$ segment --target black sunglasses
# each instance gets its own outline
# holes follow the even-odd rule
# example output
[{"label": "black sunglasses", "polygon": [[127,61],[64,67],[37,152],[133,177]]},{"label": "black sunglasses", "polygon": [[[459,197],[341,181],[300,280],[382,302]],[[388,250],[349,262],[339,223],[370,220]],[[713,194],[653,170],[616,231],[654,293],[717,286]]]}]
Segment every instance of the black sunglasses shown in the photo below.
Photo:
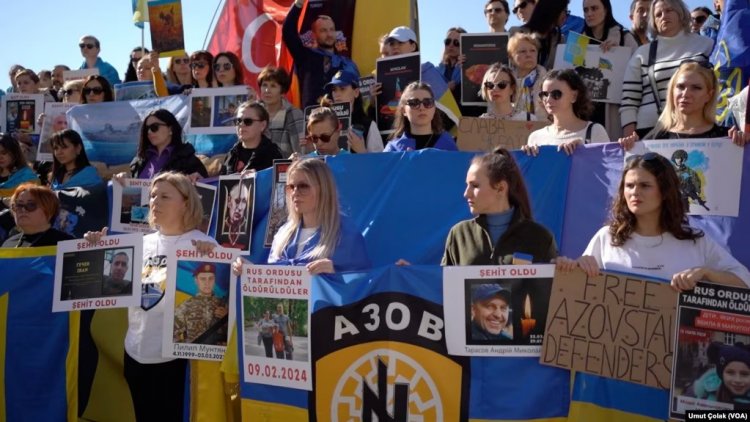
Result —
[{"label": "black sunglasses", "polygon": [[91,43],[79,43],[79,48],[83,49],[84,47],[88,49],[92,49],[96,47],[95,44]]},{"label": "black sunglasses", "polygon": [[[213,70],[216,72],[222,70],[222,64],[217,63],[213,65]],[[231,69],[232,69],[233,65],[230,63],[223,63],[223,70],[227,71]]]},{"label": "black sunglasses", "polygon": [[489,90],[493,90],[496,87],[501,90],[503,90],[507,88],[510,84],[508,81],[499,81],[498,83],[494,83],[489,81],[485,82],[484,83],[484,87]]},{"label": "black sunglasses", "polygon": [[330,134],[312,135],[313,134],[306,136],[306,140],[307,140],[315,144],[317,144],[319,141],[323,143],[327,143],[331,141],[334,133],[336,133],[336,130]]},{"label": "black sunglasses", "polygon": [[38,209],[38,205],[34,202],[27,202],[25,203],[15,203],[11,205],[11,210],[15,213],[17,213],[19,209],[20,210],[24,210],[29,213],[33,212]]},{"label": "black sunglasses", "polygon": [[707,16],[701,15],[694,17],[691,16],[691,22],[697,23],[698,24],[702,24],[707,20]]},{"label": "black sunglasses", "polygon": [[239,126],[243,125],[247,127],[252,126],[253,123],[263,121],[250,118],[236,118],[232,120],[234,121],[235,126]]},{"label": "black sunglasses", "polygon": [[208,63],[204,62],[200,61],[201,62],[194,62],[190,63],[190,67],[193,69],[202,69],[206,67]]},{"label": "black sunglasses", "polygon": [[459,39],[453,39],[447,38],[444,40],[444,44],[446,47],[448,46],[452,43],[454,47],[458,47],[460,46],[460,42]]},{"label": "black sunglasses", "polygon": [[548,97],[550,97],[554,100],[559,100],[562,96],[563,95],[562,91],[555,89],[557,90],[547,91],[540,91],[538,94],[540,99],[543,100]]},{"label": "black sunglasses", "polygon": [[161,126],[169,126],[168,124],[164,123],[151,123],[153,124],[146,125],[147,130],[148,130],[153,133],[157,132]]},{"label": "black sunglasses", "polygon": [[89,95],[92,94],[99,95],[103,93],[104,89],[101,87],[94,87],[92,88],[83,88],[82,92],[84,96],[85,95]]},{"label": "black sunglasses", "polygon": [[498,8],[491,8],[485,9],[484,13],[487,14],[494,13],[496,14],[505,11],[505,9],[501,7],[496,7]]},{"label": "black sunglasses", "polygon": [[404,103],[408,106],[412,108],[416,108],[420,106],[420,105],[424,107],[425,108],[432,108],[435,104],[434,99],[432,98],[427,98],[421,99],[413,98],[405,101]]},{"label": "black sunglasses", "polygon": [[520,9],[524,9],[529,3],[528,1],[523,1],[515,6],[512,10],[513,14],[517,14]]}]

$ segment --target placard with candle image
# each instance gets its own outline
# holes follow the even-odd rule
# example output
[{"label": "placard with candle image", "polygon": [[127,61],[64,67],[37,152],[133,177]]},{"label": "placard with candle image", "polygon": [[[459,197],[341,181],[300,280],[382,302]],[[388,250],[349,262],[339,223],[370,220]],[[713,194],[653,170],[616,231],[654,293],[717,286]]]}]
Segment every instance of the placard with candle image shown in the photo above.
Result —
[{"label": "placard with candle image", "polygon": [[511,266],[485,266],[445,267],[443,275],[443,296],[456,299],[444,302],[446,337],[449,354],[469,356],[540,356],[554,269],[553,265],[515,265]]}]

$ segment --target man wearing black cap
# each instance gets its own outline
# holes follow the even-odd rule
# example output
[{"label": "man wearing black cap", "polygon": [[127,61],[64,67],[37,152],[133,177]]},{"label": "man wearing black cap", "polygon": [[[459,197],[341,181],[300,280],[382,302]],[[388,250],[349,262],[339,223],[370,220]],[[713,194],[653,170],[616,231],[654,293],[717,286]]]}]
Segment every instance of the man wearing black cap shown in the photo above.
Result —
[{"label": "man wearing black cap", "polygon": [[282,39],[293,57],[295,71],[299,79],[303,107],[319,104],[319,98],[324,95],[324,86],[338,70],[345,70],[360,74],[356,64],[348,58],[337,54],[335,49],[336,39],[335,23],[330,16],[320,15],[313,23],[311,29],[316,41],[317,47],[313,48],[305,46],[297,30],[304,0],[295,0],[294,5],[290,8],[282,27]]},{"label": "man wearing black cap", "polygon": [[225,345],[227,340],[227,305],[223,300],[216,297],[213,291],[215,283],[216,271],[215,265],[211,263],[201,263],[193,272],[193,277],[198,289],[197,294],[177,306],[174,313],[173,338],[174,343],[192,343],[218,345]]},{"label": "man wearing black cap", "polygon": [[471,340],[512,340],[513,336],[510,321],[510,291],[494,283],[489,284],[482,284],[474,287],[472,292],[471,315]]}]

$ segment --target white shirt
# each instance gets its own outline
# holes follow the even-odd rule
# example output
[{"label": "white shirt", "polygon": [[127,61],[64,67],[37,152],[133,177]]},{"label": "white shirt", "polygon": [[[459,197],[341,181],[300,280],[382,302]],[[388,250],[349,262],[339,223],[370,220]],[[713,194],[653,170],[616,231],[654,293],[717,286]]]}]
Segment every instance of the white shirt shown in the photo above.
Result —
[{"label": "white shirt", "polygon": [[[565,142],[572,141],[579,138],[583,143],[605,143],[611,141],[606,130],[601,124],[590,122],[583,129],[576,132],[570,132],[563,134],[553,134],[551,125],[546,126],[531,133],[528,139],[528,146],[542,146],[549,145],[558,146]],[[591,135],[589,141],[585,142],[587,129],[590,123],[591,126]]]}]

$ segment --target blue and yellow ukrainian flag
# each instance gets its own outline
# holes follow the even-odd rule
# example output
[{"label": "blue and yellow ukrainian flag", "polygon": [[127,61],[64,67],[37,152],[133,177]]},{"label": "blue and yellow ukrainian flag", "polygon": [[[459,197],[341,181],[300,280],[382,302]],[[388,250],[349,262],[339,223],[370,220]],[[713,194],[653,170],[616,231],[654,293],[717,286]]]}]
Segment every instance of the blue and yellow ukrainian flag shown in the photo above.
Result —
[{"label": "blue and yellow ukrainian flag", "polygon": [[147,0],[132,0],[133,21],[136,26],[140,28],[144,27],[143,23],[149,21],[148,8],[147,4]]},{"label": "blue and yellow ukrainian flag", "polygon": [[564,61],[572,64],[575,66],[583,66],[585,61],[586,52],[590,39],[590,38],[575,32],[568,32],[567,40],[564,52]]}]

